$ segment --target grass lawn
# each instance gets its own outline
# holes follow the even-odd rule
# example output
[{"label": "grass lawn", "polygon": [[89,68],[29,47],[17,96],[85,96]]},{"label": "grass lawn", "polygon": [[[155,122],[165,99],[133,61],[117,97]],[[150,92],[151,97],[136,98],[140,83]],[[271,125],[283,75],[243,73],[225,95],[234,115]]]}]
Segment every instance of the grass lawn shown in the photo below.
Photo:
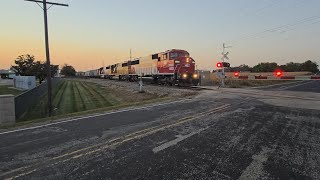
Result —
[{"label": "grass lawn", "polygon": [[[66,80],[61,82],[57,87],[53,89],[53,99],[54,115],[57,116],[96,109],[109,107],[119,105],[122,103],[117,97],[113,96],[113,93],[108,89],[93,83],[84,82],[72,80]],[[47,95],[40,98],[40,102],[29,110],[26,114],[20,121],[36,119],[43,118],[47,117]]]},{"label": "grass lawn", "polygon": [[25,91],[21,90],[13,89],[12,86],[6,85],[1,85],[0,88],[0,95],[2,95],[11,94],[16,96],[24,92]]}]

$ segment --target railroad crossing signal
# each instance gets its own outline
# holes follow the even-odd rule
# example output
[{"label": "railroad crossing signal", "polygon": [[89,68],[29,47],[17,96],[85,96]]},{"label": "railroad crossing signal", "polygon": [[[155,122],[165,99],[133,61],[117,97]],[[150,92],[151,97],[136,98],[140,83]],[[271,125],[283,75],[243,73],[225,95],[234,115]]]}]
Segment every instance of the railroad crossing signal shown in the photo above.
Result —
[{"label": "railroad crossing signal", "polygon": [[276,69],[275,74],[277,77],[281,77],[283,74],[284,73],[280,70],[277,70]]},{"label": "railroad crossing signal", "polygon": [[222,53],[223,57],[222,56],[222,60],[226,59],[229,60],[229,56],[228,58],[229,52],[226,53]]},{"label": "railroad crossing signal", "polygon": [[219,68],[230,67],[230,63],[226,62],[218,62],[216,66],[218,67],[216,68]]},{"label": "railroad crossing signal", "polygon": [[223,67],[230,67],[230,63],[226,62],[221,63],[223,64]]}]

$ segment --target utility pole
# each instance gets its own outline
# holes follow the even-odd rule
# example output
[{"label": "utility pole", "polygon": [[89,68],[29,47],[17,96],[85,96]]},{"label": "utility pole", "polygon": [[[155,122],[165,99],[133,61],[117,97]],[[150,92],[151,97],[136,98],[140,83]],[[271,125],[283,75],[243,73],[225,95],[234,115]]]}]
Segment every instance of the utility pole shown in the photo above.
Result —
[{"label": "utility pole", "polygon": [[[47,0],[40,1],[38,0],[24,0],[27,1],[34,2],[36,3],[43,9],[44,13],[44,23],[45,35],[46,59],[47,73],[47,77],[48,95],[48,116],[51,117],[52,115],[52,90],[51,73],[50,54],[49,43],[48,23],[47,12],[53,5],[62,6],[68,7],[67,6],[69,5],[65,4],[51,2],[47,2]],[[50,5],[52,5],[47,8],[48,3]],[[40,4],[42,4],[42,8],[41,6]]]},{"label": "utility pole", "polygon": [[[227,54],[228,56],[229,52],[225,53],[225,49],[230,48],[232,47],[230,46],[227,47],[224,42],[223,45],[223,50],[222,54],[223,56],[221,60],[222,60],[224,65],[225,59],[228,59]],[[222,70],[222,83],[221,85],[224,89],[225,85],[225,68],[223,65]]]}]

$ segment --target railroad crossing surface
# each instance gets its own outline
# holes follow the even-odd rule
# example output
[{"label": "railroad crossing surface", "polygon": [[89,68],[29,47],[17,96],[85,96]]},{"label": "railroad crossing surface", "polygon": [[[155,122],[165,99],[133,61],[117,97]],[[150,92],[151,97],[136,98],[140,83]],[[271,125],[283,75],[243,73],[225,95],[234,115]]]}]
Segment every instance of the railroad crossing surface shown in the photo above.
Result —
[{"label": "railroad crossing surface", "polygon": [[313,81],[277,86],[271,86],[258,89],[245,89],[203,90],[201,94],[195,97],[176,101],[123,110],[115,112],[79,118],[64,122],[0,133],[0,179],[8,178],[19,179],[264,179],[320,179],[320,81]]}]

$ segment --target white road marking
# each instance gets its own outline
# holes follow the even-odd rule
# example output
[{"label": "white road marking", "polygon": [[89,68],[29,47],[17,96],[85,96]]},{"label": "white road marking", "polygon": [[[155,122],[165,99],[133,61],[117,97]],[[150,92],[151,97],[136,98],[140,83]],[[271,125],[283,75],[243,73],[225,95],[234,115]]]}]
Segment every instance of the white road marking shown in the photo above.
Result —
[{"label": "white road marking", "polygon": [[296,84],[297,85],[287,86],[283,86],[280,88],[278,89],[283,90],[284,90],[295,87],[301,86],[307,84],[314,82],[312,81],[308,81],[308,82]]},{"label": "white road marking", "polygon": [[[251,87],[247,89],[260,89],[272,87],[282,85],[282,87],[286,85],[294,84],[301,83],[299,82],[295,82],[297,81],[294,82],[288,82],[276,84],[269,85],[263,86]],[[298,81],[300,80],[296,80]],[[301,82],[303,82],[302,80]]]},{"label": "white road marking", "polygon": [[46,127],[54,125],[66,123],[81,120],[96,117],[105,116],[103,115],[108,115],[125,112],[133,111],[137,110],[141,110],[155,107],[167,105],[173,104],[181,102],[190,101],[190,99],[186,99],[182,100],[165,103],[157,104],[149,106],[135,108],[125,109],[117,111],[104,113],[100,114],[86,116],[77,118],[64,121],[60,121],[58,122],[52,123],[36,126],[25,128],[10,131],[2,132],[1,131],[0,135],[3,135],[16,132],[24,131],[29,130],[36,129],[44,127]]},{"label": "white road marking", "polygon": [[238,180],[257,179],[264,179],[267,173],[265,171],[264,167],[264,163],[268,160],[269,154],[270,154],[276,150],[263,147],[261,152],[258,154],[252,156],[253,161],[247,167],[242,173]]},{"label": "white road marking", "polygon": [[181,136],[182,135],[178,136],[177,137],[177,138],[171,141],[165,143],[157,147],[153,148],[152,152],[157,153],[170,147],[176,145],[180,142],[188,138],[200,133],[201,132],[209,128],[204,128],[202,129],[201,129],[197,131],[191,133],[187,135]]}]

